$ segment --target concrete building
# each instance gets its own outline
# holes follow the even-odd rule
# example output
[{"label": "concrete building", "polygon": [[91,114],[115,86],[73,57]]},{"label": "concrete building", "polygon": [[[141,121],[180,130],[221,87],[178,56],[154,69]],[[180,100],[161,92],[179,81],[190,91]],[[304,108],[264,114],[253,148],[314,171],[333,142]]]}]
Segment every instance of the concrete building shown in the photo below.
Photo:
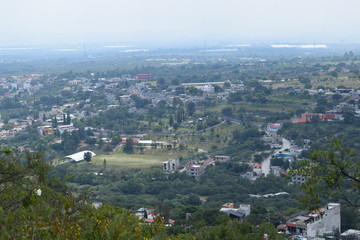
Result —
[{"label": "concrete building", "polygon": [[341,225],[340,214],[340,203],[329,203],[326,207],[318,210],[306,213],[300,214],[296,217],[292,218],[286,222],[287,233],[294,235],[300,235],[309,239],[315,238],[327,234],[332,233],[336,230],[340,230]]},{"label": "concrete building", "polygon": [[168,160],[163,162],[163,170],[169,172],[173,172],[177,170],[179,166],[179,159],[168,159]]},{"label": "concrete building", "polygon": [[270,168],[270,172],[276,176],[280,176],[284,171],[280,166],[271,166]]},{"label": "concrete building", "polygon": [[291,183],[298,184],[304,184],[306,182],[306,178],[304,176],[296,175],[297,176],[293,176],[290,181]]},{"label": "concrete building", "polygon": [[262,164],[260,163],[249,163],[249,167],[250,166],[252,170],[255,175],[261,175],[262,173]]},{"label": "concrete building", "polygon": [[66,131],[69,133],[70,133],[76,130],[77,129],[73,126],[72,122],[71,124],[65,125],[59,125],[58,128],[60,134],[64,134],[62,133]]},{"label": "concrete building", "polygon": [[192,177],[197,180],[199,180],[201,175],[204,173],[206,167],[207,167],[211,165],[215,165],[215,162],[213,158],[209,158],[211,159],[204,160],[197,162],[190,162],[186,165],[185,170],[186,170],[186,174]]},{"label": "concrete building", "polygon": [[185,166],[186,171],[186,174],[192,177],[197,180],[199,180],[201,175],[203,174],[205,167],[203,165],[194,163],[190,163]]}]

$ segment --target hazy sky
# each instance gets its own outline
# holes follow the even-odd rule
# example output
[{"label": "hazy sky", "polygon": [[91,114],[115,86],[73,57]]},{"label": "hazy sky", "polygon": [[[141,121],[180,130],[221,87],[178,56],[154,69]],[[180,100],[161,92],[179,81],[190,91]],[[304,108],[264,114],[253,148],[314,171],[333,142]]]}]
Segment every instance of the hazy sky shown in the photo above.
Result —
[{"label": "hazy sky", "polygon": [[69,0],[15,0],[7,1],[3,0],[0,6],[0,44],[37,43],[111,42],[117,43],[156,41],[180,42],[227,41],[235,43],[245,43],[252,40],[265,41],[306,41],[311,42],[315,40],[318,42],[331,41],[360,42],[360,0],[216,0]]}]

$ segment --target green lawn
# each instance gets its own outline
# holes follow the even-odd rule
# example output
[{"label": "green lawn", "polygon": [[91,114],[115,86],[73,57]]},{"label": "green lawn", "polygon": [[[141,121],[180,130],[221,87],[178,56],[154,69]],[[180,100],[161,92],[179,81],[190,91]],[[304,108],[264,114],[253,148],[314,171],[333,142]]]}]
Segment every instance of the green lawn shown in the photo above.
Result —
[{"label": "green lawn", "polygon": [[110,169],[113,167],[120,168],[147,168],[153,166],[161,166],[162,162],[170,158],[171,158],[171,156],[167,154],[150,155],[146,154],[127,154],[120,152],[118,152],[111,155],[98,155],[94,157],[93,156],[92,163],[98,166],[102,166],[103,164],[104,159],[106,159],[107,164],[107,168]]}]

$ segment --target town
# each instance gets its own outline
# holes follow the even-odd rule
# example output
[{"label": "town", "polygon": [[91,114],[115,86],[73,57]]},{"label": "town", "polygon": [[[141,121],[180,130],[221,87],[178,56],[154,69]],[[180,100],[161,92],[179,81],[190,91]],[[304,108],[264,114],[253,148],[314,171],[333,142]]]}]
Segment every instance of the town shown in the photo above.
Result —
[{"label": "town", "polygon": [[[340,214],[352,210],[337,198],[328,198],[315,210],[303,212],[298,200],[300,189],[311,181],[306,174],[297,171],[303,163],[309,161],[312,152],[329,144],[333,135],[342,140],[347,132],[358,133],[353,128],[360,120],[358,104],[360,93],[357,77],[359,65],[352,53],[330,63],[320,64],[316,58],[301,67],[307,70],[300,76],[293,73],[299,66],[298,60],[244,59],[236,64],[232,62],[220,65],[211,63],[197,64],[190,57],[179,65],[162,65],[141,71],[135,70],[108,72],[69,72],[61,74],[36,74],[12,75],[1,78],[1,92],[0,105],[1,123],[0,140],[3,148],[11,148],[18,156],[42,152],[45,159],[53,168],[52,174],[64,179],[68,177],[67,184],[74,193],[87,189],[91,191],[89,202],[98,210],[107,203],[132,210],[132,214],[144,224],[155,226],[160,218],[174,234],[185,234],[185,229],[191,232],[199,230],[202,220],[213,226],[224,214],[233,221],[246,222],[257,225],[266,222],[272,223],[278,235],[295,239],[319,239],[338,234],[356,234],[358,216],[347,214],[347,218]],[[344,139],[345,145],[356,149],[355,142]],[[275,65],[278,72],[271,72]],[[148,64],[153,60],[144,59]],[[176,72],[169,75],[170,70]]]}]

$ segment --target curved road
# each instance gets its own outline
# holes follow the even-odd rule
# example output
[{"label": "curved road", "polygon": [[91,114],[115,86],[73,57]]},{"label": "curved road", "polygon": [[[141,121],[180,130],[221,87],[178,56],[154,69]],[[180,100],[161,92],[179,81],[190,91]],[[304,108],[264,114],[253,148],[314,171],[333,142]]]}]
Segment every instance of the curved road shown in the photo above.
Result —
[{"label": "curved road", "polygon": [[284,151],[285,149],[289,149],[290,147],[290,141],[284,138],[282,138],[282,147],[283,148],[279,149],[265,159],[262,163],[262,172],[266,177],[270,172],[270,162],[271,156],[272,156],[279,153],[280,151]]}]

